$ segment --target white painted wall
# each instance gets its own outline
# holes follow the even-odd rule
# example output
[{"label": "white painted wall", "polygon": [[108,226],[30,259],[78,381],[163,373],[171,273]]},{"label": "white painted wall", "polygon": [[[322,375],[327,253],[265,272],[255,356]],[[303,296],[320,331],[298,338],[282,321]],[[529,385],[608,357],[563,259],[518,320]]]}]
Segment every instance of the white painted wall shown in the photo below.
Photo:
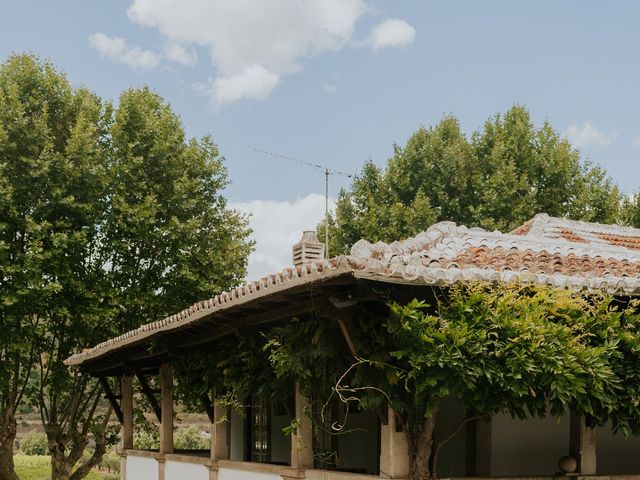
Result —
[{"label": "white painted wall", "polygon": [[[459,477],[465,476],[465,463],[466,441],[465,428],[462,428],[459,433],[443,446],[439,454],[437,474],[441,478],[460,476]],[[452,397],[448,397],[440,404],[436,429],[434,433],[435,438],[438,442],[447,437],[459,427],[460,423],[465,417],[465,413],[461,404]]]},{"label": "white painted wall", "polygon": [[[493,417],[492,448],[492,475],[497,476],[524,475],[552,475],[559,470],[557,461],[563,456],[569,454],[569,416],[565,415],[559,419],[548,417],[544,419],[515,420],[505,413]],[[603,427],[596,430],[597,454],[597,475],[636,475],[640,473],[640,436],[625,438],[623,434],[614,435],[609,427]]]},{"label": "white painted wall", "polygon": [[236,470],[225,468],[221,468],[218,472],[219,480],[282,480],[281,476],[277,474],[256,472],[251,472],[244,470]]},{"label": "white painted wall", "polygon": [[231,408],[231,413],[229,418],[230,424],[230,459],[236,461],[244,461],[244,430],[243,419],[235,409]]},{"label": "white painted wall", "polygon": [[346,424],[344,428],[344,432],[349,432],[343,434],[338,437],[338,452],[339,466],[341,470],[364,474],[373,474],[378,470],[379,456],[379,441],[380,437],[379,428],[379,419],[376,413],[372,412],[350,412]]},{"label": "white painted wall", "polygon": [[130,454],[128,454],[126,458],[126,472],[127,480],[157,480],[159,476],[159,470],[158,463],[154,458],[140,457]]},{"label": "white painted wall", "polygon": [[528,475],[552,475],[558,471],[558,460],[569,453],[569,417],[566,415],[558,419],[552,417],[528,419],[524,420],[514,419],[508,414],[497,414],[492,421],[492,475],[497,476]]},{"label": "white painted wall", "polygon": [[609,425],[596,430],[597,454],[597,471],[599,475],[611,475],[615,474],[626,475],[636,475],[640,473],[640,437],[636,436],[626,437],[621,434],[614,435]]},{"label": "white painted wall", "polygon": [[167,461],[165,465],[165,480],[208,480],[209,477],[207,468],[203,465],[174,461]]},{"label": "white painted wall", "polygon": [[273,463],[285,465],[290,465],[291,459],[291,437],[284,434],[282,429],[291,425],[292,418],[286,415],[276,415],[276,410],[272,406],[271,429],[271,462]]}]

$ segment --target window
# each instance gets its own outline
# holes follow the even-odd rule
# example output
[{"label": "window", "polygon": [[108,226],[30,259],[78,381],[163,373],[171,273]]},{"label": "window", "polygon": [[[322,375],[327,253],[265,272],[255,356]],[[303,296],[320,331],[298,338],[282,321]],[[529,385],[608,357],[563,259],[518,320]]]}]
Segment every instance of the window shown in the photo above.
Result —
[{"label": "window", "polygon": [[[314,463],[315,468],[330,470],[337,470],[338,437],[332,428],[334,422],[338,420],[339,414],[338,404],[334,401],[327,405],[323,405],[321,402],[314,402],[314,417],[318,420],[314,429],[313,448],[316,453]],[[324,410],[321,416],[321,411],[324,406]]]},{"label": "window", "polygon": [[269,402],[257,395],[252,395],[250,405],[248,409],[248,416],[247,420],[248,430],[247,434],[248,442],[248,460],[253,462],[270,463],[270,432],[271,428],[270,421],[270,406]]}]

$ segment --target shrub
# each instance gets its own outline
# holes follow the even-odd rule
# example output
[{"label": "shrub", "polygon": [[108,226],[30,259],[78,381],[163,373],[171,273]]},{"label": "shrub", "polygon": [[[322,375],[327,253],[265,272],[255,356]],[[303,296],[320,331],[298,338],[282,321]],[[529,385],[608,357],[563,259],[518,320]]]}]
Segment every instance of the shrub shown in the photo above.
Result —
[{"label": "shrub", "polygon": [[20,449],[23,454],[28,455],[47,455],[49,452],[48,445],[48,441],[45,433],[32,430],[23,437],[20,443]]},{"label": "shrub", "polygon": [[176,449],[185,450],[205,450],[209,448],[209,441],[201,437],[199,433],[199,429],[194,424],[186,429],[178,431],[175,436],[174,445]]},{"label": "shrub", "polygon": [[159,437],[156,431],[142,431],[136,433],[134,437],[134,448],[144,450],[157,450],[159,447]]}]

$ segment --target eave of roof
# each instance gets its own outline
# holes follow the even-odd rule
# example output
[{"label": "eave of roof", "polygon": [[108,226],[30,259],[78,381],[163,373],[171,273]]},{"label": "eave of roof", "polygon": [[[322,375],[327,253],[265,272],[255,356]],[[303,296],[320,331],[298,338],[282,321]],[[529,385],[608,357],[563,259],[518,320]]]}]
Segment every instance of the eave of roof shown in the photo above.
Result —
[{"label": "eave of roof", "polygon": [[348,266],[340,262],[321,262],[306,265],[300,268],[289,268],[280,273],[262,278],[256,281],[245,284],[228,292],[224,292],[210,299],[196,303],[184,310],[161,320],[142,325],[135,329],[101,343],[91,348],[78,353],[65,360],[65,364],[69,366],[76,366],[136,343],[143,342],[151,337],[196,323],[215,313],[221,312],[258,299],[276,294],[282,291],[291,289],[301,285],[309,285],[351,273],[352,269]]},{"label": "eave of roof", "polygon": [[[72,356],[65,361],[66,365],[77,366],[131,345],[147,341],[153,336],[197,323],[217,312],[238,308],[248,302],[298,287],[307,286],[343,275],[351,275],[356,278],[403,284],[438,285],[479,282],[535,284],[589,291],[600,291],[628,295],[640,294],[640,250],[619,241],[621,236],[627,239],[640,238],[640,230],[630,228],[557,219],[541,214],[509,234],[459,226],[451,222],[439,222],[415,237],[389,244],[358,241],[353,247],[350,255],[285,270],[195,304],[179,313],[145,325]],[[614,241],[603,240],[606,235],[613,236]]]}]

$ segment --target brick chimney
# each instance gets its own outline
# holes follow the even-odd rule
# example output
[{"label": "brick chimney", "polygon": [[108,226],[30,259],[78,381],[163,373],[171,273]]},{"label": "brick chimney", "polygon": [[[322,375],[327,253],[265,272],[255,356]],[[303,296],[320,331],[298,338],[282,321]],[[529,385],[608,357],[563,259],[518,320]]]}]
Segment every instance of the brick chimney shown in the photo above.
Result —
[{"label": "brick chimney", "polygon": [[318,239],[315,231],[304,231],[301,240],[293,246],[293,264],[297,266],[316,261],[322,261],[324,258],[324,246]]}]

